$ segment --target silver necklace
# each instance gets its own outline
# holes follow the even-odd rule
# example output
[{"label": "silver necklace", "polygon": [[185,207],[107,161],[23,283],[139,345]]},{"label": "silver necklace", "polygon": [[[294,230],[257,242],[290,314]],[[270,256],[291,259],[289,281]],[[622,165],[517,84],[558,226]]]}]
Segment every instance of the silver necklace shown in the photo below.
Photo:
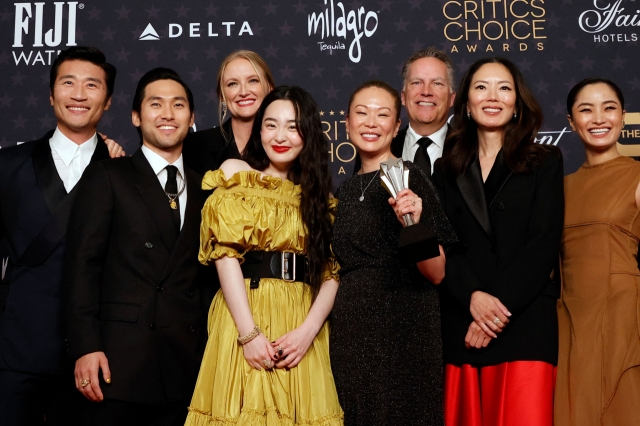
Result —
[{"label": "silver necklace", "polygon": [[362,193],[360,197],[359,196],[359,200],[361,203],[364,199],[364,195],[366,191],[368,188],[378,175],[379,173],[379,169],[369,183],[364,189],[363,191],[362,186],[362,182],[363,178],[362,177],[364,175],[359,175],[361,176],[360,183],[361,181],[361,191]]}]

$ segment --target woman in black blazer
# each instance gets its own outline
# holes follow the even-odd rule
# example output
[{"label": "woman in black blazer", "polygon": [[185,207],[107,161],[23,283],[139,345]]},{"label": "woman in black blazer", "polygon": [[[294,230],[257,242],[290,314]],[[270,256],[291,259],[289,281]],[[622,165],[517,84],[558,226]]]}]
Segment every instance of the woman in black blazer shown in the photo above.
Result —
[{"label": "woman in black blazer", "polygon": [[556,147],[536,145],[533,141],[543,121],[542,110],[527,86],[522,75],[513,63],[503,58],[485,58],[474,63],[463,78],[455,102],[453,131],[445,143],[442,161],[438,163],[434,177],[446,213],[460,241],[459,249],[447,256],[445,279],[441,289],[441,301],[445,371],[445,423],[450,426],[552,425],[554,377],[558,351],[556,305],[559,290],[550,277],[557,261],[563,222],[563,170],[561,153]]},{"label": "woman in black blazer", "polygon": [[[224,161],[231,158],[239,159],[249,139],[254,119],[264,98],[275,86],[274,80],[267,64],[257,53],[246,50],[240,50],[232,53],[223,60],[218,72],[216,89],[219,102],[218,113],[221,126],[188,134],[183,147],[183,156],[186,166],[202,175],[211,170],[217,170]],[[231,118],[224,123],[228,111]]]}]

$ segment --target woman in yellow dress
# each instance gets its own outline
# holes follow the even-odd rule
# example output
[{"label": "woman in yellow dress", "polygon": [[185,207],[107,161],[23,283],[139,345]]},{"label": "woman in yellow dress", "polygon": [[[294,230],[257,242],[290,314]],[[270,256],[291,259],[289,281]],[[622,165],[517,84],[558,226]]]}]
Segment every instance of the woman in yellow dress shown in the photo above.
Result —
[{"label": "woman in yellow dress", "polygon": [[329,361],[327,317],[332,308],[338,286],[337,277],[338,267],[332,257],[329,245],[335,201],[331,196],[331,180],[327,163],[326,146],[316,105],[310,95],[300,88],[283,86],[275,89],[264,99],[254,123],[253,131],[242,160],[231,159],[224,162],[219,170],[207,173],[203,181],[203,189],[216,189],[205,204],[202,214],[200,261],[205,264],[215,262],[222,287],[213,300],[209,316],[209,338],[186,423],[193,426],[209,425],[307,425],[330,426],[343,425],[343,413],[339,404]]}]

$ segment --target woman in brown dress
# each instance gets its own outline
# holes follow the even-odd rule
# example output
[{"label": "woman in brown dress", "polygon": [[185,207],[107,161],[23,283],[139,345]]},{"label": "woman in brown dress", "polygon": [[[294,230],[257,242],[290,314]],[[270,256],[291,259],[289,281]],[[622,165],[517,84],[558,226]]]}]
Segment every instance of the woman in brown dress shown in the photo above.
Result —
[{"label": "woman in brown dress", "polygon": [[603,426],[640,425],[640,419],[640,275],[637,258],[640,235],[640,163],[619,154],[617,146],[625,116],[623,94],[613,82],[603,79],[587,79],[577,84],[568,94],[567,105],[569,123],[585,145],[586,161],[577,172],[565,178],[565,220],[561,251],[561,261],[563,288],[558,306],[559,324],[559,357],[555,403],[555,426]]}]

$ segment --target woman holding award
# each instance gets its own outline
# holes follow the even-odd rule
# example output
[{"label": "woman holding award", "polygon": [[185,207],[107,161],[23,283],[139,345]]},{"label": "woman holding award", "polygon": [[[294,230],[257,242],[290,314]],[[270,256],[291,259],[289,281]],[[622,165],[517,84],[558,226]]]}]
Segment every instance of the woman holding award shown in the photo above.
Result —
[{"label": "woman holding award", "polygon": [[561,250],[562,292],[558,307],[560,345],[555,404],[555,426],[607,426],[640,424],[640,315],[640,273],[637,260],[640,231],[640,163],[619,153],[617,147],[625,117],[623,92],[612,81],[592,77],[580,82],[569,91],[567,102],[569,123],[584,144],[586,156],[583,166],[575,173],[565,178],[565,219]]},{"label": "woman holding award", "polygon": [[[343,183],[337,193],[339,201],[333,233],[333,249],[341,265],[340,278],[341,282],[331,316],[331,362],[340,401],[345,413],[345,424],[352,426],[363,425],[443,425],[442,408],[442,369],[439,304],[434,284],[442,281],[445,261],[443,249],[455,241],[455,236],[439,204],[434,188],[422,171],[411,163],[403,163],[409,171],[409,188],[400,191],[396,199],[390,197],[381,184],[380,164],[392,158],[389,145],[399,128],[400,98],[397,91],[384,82],[372,81],[363,84],[351,94],[346,121],[347,131],[361,158],[362,167],[359,173]],[[435,233],[440,244],[436,249],[437,257],[411,264],[398,257],[398,244],[406,213]]]},{"label": "woman holding award", "polygon": [[455,99],[453,132],[445,143],[442,159],[433,175],[441,201],[461,244],[447,259],[446,276],[441,288],[445,374],[445,421],[448,426],[551,426],[553,422],[553,394],[558,348],[556,306],[558,289],[551,277],[557,261],[563,221],[563,167],[561,154],[556,147],[536,145],[533,141],[543,121],[542,111],[515,65],[504,58],[485,58],[475,62],[463,78]]}]

